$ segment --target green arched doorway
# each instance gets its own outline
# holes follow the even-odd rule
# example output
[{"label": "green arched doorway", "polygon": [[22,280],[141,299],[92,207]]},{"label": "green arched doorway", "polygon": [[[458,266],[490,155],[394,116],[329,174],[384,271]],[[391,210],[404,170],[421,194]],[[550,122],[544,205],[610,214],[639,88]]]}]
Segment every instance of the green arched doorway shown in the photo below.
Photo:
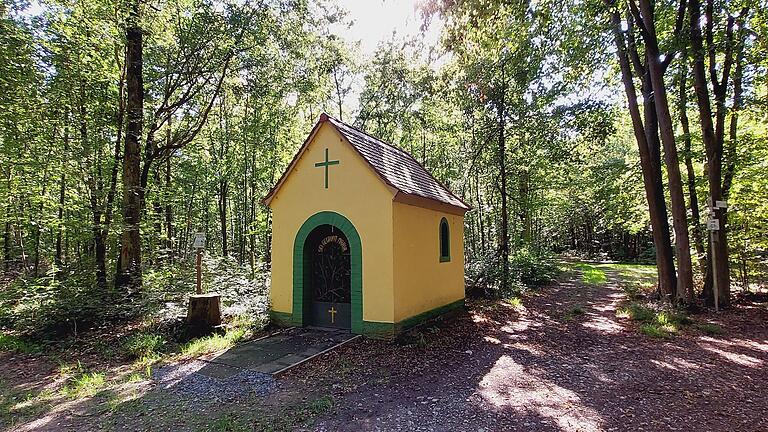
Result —
[{"label": "green arched doorway", "polygon": [[361,333],[362,329],[362,251],[360,237],[353,224],[343,215],[329,211],[323,211],[315,214],[306,220],[298,231],[294,242],[293,259],[293,319],[295,324],[302,325],[317,323],[313,318],[313,310],[318,311],[317,302],[313,302],[313,287],[311,282],[313,259],[317,239],[330,227],[331,231],[338,230],[343,234],[339,236],[341,242],[346,243],[348,248],[349,270],[349,326],[353,333]]}]

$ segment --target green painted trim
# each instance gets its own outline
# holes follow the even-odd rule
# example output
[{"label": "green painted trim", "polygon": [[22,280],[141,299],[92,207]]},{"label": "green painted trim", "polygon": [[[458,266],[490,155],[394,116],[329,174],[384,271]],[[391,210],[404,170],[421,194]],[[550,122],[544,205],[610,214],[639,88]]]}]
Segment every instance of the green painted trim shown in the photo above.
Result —
[{"label": "green painted trim", "polygon": [[458,311],[463,310],[465,306],[465,299],[461,299],[454,302],[432,309],[402,320],[397,323],[389,323],[364,321],[362,325],[362,334],[368,337],[380,339],[392,339],[401,333],[419,325],[430,321],[442,316]]},{"label": "green painted trim", "polygon": [[282,312],[271,310],[269,312],[270,320],[276,325],[285,327],[290,326],[294,325],[292,313]]},{"label": "green painted trim", "polygon": [[368,337],[379,339],[392,339],[397,333],[396,328],[396,324],[391,323],[364,321],[362,334]]},{"label": "green painted trim", "polygon": [[[439,228],[439,234],[440,262],[450,262],[450,226],[447,220],[444,216],[440,221]],[[445,242],[448,250],[447,256],[443,254],[443,242]],[[444,225],[446,228],[445,238],[443,235],[443,229]]]},{"label": "green painted trim", "polygon": [[359,334],[363,333],[362,306],[363,302],[362,291],[362,246],[359,234],[352,223],[343,215],[330,211],[324,211],[315,214],[307,219],[298,231],[294,242],[293,261],[293,322],[297,325],[303,325],[305,312],[304,295],[304,286],[306,257],[304,255],[305,240],[312,230],[321,225],[331,225],[341,230],[345,235],[349,243],[350,251],[351,291],[351,333]]}]

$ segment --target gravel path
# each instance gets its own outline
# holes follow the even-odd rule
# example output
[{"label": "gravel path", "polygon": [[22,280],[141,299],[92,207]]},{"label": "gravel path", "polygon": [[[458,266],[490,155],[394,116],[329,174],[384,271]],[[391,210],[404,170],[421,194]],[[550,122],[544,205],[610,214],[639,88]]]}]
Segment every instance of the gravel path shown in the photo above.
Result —
[{"label": "gravel path", "polygon": [[199,373],[204,369],[214,366],[219,368],[227,366],[215,365],[204,361],[196,360],[183,363],[164,366],[153,371],[153,385],[166,390],[179,396],[195,400],[203,401],[207,404],[214,403],[235,403],[254,396],[266,396],[274,387],[274,381],[271,375],[265,374],[243,369],[226,378],[215,378]]},{"label": "gravel path", "polygon": [[[525,300],[523,309],[478,302],[470,305],[470,315],[414,337],[418,343],[400,346],[367,340],[334,352],[324,360],[291,372],[292,379],[315,383],[337,398],[335,411],[305,430],[336,431],[487,431],[533,430],[537,431],[666,430],[749,431],[768,430],[768,403],[763,393],[768,377],[764,365],[768,358],[768,338],[766,305],[749,305],[715,316],[696,316],[696,320],[717,319],[726,331],[722,336],[710,337],[691,329],[669,340],[652,339],[639,333],[632,323],[616,318],[616,308],[624,297],[616,274],[610,273],[607,285],[587,286],[568,280]],[[585,313],[577,315],[567,313],[578,305]]]}]

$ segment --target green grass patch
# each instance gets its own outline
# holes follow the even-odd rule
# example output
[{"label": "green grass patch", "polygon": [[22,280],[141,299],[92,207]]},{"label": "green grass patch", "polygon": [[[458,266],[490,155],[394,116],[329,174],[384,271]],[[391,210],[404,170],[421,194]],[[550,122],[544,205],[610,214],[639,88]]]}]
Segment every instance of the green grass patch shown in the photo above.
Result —
[{"label": "green grass patch", "polygon": [[671,337],[673,332],[669,331],[663,327],[652,324],[642,324],[639,329],[640,332],[645,335],[654,338],[667,338]]},{"label": "green grass patch", "polygon": [[522,309],[523,307],[522,299],[519,297],[512,297],[506,299],[507,303],[511,305],[514,309]]},{"label": "green grass patch", "polygon": [[616,271],[626,285],[636,287],[642,291],[651,289],[656,285],[657,279],[657,270],[655,266],[651,265],[624,263],[607,263],[605,264],[599,264],[598,267],[604,270]]},{"label": "green grass patch", "polygon": [[209,430],[213,431],[228,432],[251,431],[253,430],[248,419],[232,414],[226,414],[215,419],[209,426],[210,426]]},{"label": "green grass patch", "polygon": [[166,339],[162,335],[150,333],[138,333],[128,337],[122,345],[123,351],[131,358],[135,359],[155,356],[161,352],[166,343]]},{"label": "green grass patch", "polygon": [[38,353],[42,351],[41,346],[17,336],[8,334],[0,333],[0,351],[7,351],[30,354],[31,353]]},{"label": "green grass patch", "polygon": [[96,395],[107,385],[105,372],[95,372],[93,373],[84,373],[73,376],[63,388],[61,391],[63,395],[73,399],[79,399],[85,397],[90,397]]},{"label": "green grass patch", "polygon": [[224,334],[216,334],[196,339],[186,344],[181,347],[181,355],[184,357],[197,357],[201,355],[224,350],[233,346],[237,343],[252,336],[255,328],[259,328],[263,323],[246,316],[237,316],[229,323],[228,328]]},{"label": "green grass patch", "polygon": [[720,335],[724,333],[722,327],[716,324],[708,323],[703,323],[696,326],[699,330],[708,335]]},{"label": "green grass patch", "polygon": [[663,338],[670,337],[678,332],[680,328],[691,325],[693,322],[686,314],[673,310],[658,310],[636,302],[633,302],[618,309],[615,315],[620,318],[627,318],[633,321],[641,323],[639,328],[640,332],[648,336],[656,338]]},{"label": "green grass patch", "polygon": [[607,282],[607,277],[604,271],[594,265],[582,263],[576,263],[573,267],[581,272],[581,278],[583,283],[591,285],[601,285]]}]

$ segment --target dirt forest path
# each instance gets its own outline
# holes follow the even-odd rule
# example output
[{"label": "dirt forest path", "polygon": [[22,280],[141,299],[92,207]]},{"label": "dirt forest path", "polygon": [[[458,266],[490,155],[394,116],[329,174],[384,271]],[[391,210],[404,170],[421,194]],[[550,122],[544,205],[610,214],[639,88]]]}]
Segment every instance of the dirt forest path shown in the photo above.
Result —
[{"label": "dirt forest path", "polygon": [[[616,312],[626,301],[625,289],[637,267],[591,263],[568,263],[570,270],[558,281],[513,301],[467,301],[467,313],[413,331],[397,342],[360,339],[288,371],[275,380],[265,375],[246,382],[227,383],[200,376],[196,371],[207,363],[198,360],[162,365],[152,370],[152,378],[127,384],[130,390],[116,395],[109,389],[82,400],[44,401],[34,408],[37,413],[7,430],[97,431],[251,431],[581,431],[642,430],[768,431],[768,402],[763,393],[768,381],[768,309],[765,302],[738,301],[733,310],[692,316],[694,323],[680,329],[673,337],[655,338],[639,332],[639,324]],[[42,357],[17,357],[0,354],[0,385],[18,390],[55,386],[55,360]],[[0,407],[30,405],[22,399],[0,400]],[[707,335],[703,324],[718,324],[719,334]],[[653,277],[653,267],[640,269]]]},{"label": "dirt forest path", "polygon": [[[333,374],[339,364],[356,364],[355,371],[341,380],[353,387],[337,400],[335,411],[307,430],[470,431],[544,430],[563,431],[626,430],[740,430],[749,431],[768,430],[768,403],[762,392],[768,380],[764,365],[768,358],[768,336],[765,307],[741,309],[738,317],[725,313],[719,317],[726,332],[713,338],[691,329],[668,340],[657,340],[639,333],[630,321],[616,317],[617,306],[625,299],[619,270],[605,270],[605,280],[586,284],[577,274],[524,299],[522,307],[472,303],[469,314],[457,324],[432,329],[423,346],[411,345],[392,351],[371,341],[336,352],[323,368],[321,362],[293,372],[293,379],[311,383],[313,374]],[[344,387],[336,382],[331,388]]]}]

